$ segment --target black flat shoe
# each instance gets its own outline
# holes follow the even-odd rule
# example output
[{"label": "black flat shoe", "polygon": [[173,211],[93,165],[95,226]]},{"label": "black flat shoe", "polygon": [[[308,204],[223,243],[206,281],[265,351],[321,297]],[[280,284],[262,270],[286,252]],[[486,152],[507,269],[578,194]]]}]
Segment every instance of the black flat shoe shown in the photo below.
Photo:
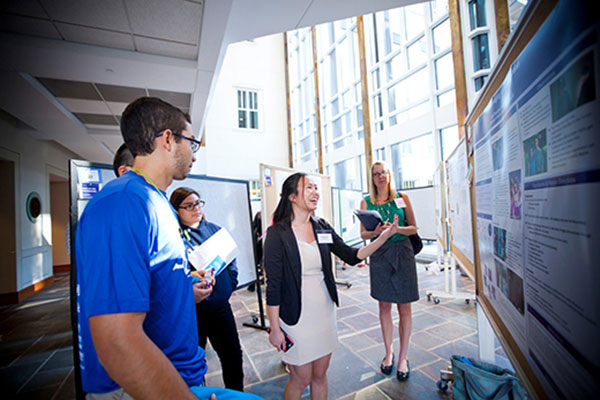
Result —
[{"label": "black flat shoe", "polygon": [[391,365],[387,366],[384,365],[385,358],[385,356],[383,361],[382,359],[382,362],[380,366],[381,372],[385,375],[389,375],[392,373],[394,362],[394,355],[393,353]]},{"label": "black flat shoe", "polygon": [[407,360],[407,366],[408,370],[407,372],[403,372],[399,370],[397,372],[397,377],[398,381],[406,381],[409,377],[411,369],[410,370],[409,360]]}]

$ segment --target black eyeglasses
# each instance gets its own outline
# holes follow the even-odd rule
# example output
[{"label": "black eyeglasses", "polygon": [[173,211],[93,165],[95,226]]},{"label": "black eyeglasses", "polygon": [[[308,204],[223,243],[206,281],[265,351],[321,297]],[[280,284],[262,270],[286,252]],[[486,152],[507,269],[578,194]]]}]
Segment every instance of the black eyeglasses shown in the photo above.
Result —
[{"label": "black eyeglasses", "polygon": [[[181,134],[176,133],[172,133],[173,135],[187,140],[190,142],[191,149],[193,153],[197,152],[201,146],[201,142],[191,137],[188,137]],[[163,135],[164,131],[155,135],[155,139]]]},{"label": "black eyeglasses", "polygon": [[196,208],[198,207],[202,207],[205,205],[205,201],[203,200],[199,200],[197,201],[192,203],[184,204],[186,205],[181,205],[177,208],[181,209],[185,209],[187,211],[192,211]]},{"label": "black eyeglasses", "polygon": [[378,178],[380,176],[386,175],[389,173],[386,171],[382,172],[376,172],[371,175],[375,178]]}]

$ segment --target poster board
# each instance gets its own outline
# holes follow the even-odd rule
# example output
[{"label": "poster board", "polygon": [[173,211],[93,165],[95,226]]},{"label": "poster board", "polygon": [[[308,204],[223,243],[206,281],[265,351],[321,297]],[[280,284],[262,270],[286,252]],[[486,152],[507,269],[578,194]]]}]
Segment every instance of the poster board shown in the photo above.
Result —
[{"label": "poster board", "polygon": [[[283,183],[287,177],[299,171],[287,168],[260,164],[260,172],[262,192],[262,221],[263,233],[270,226],[274,212],[279,200]],[[310,178],[314,180],[317,185],[320,198],[315,215],[324,219],[331,224],[333,220],[332,210],[331,185],[329,176],[312,173],[306,173]]]},{"label": "poster board", "polygon": [[477,298],[511,361],[532,398],[596,398],[600,388],[600,292],[598,288],[600,273],[596,263],[599,258],[600,214],[593,201],[600,192],[600,160],[598,156],[600,95],[599,85],[600,35],[599,14],[593,10],[591,1],[529,2],[513,35],[507,44],[484,90],[466,122],[467,134],[474,150],[475,184],[472,188],[475,248],[477,275]]},{"label": "poster board", "polygon": [[433,176],[434,204],[435,232],[436,239],[442,247],[444,251],[448,250],[447,236],[446,211],[446,192],[445,165],[442,161],[436,168]]},{"label": "poster board", "polygon": [[238,269],[238,288],[243,287],[255,282],[256,274],[252,228],[252,219],[248,181],[229,179],[199,175],[188,175],[184,181],[174,181],[167,190],[167,198],[177,187],[188,186],[197,191],[206,203],[203,208],[207,221],[214,223],[226,229],[232,236],[237,246],[236,262]]},{"label": "poster board", "polygon": [[347,189],[334,187],[330,190],[332,191],[333,226],[337,233],[344,241],[347,245],[353,245],[364,240],[360,236],[360,222],[354,214],[354,210],[360,209],[360,205],[363,198],[363,193],[359,190]]},{"label": "poster board", "polygon": [[467,148],[463,137],[458,143],[456,147],[445,162],[447,195],[449,236],[449,247],[451,252],[470,277],[474,280],[474,259],[473,236],[471,210],[471,200],[468,177],[467,179],[468,171]]},{"label": "poster board", "polygon": [[400,190],[407,195],[411,203],[417,224],[419,236],[424,240],[435,240],[435,222],[433,210],[434,210],[433,186],[427,186],[425,187],[405,189]]}]

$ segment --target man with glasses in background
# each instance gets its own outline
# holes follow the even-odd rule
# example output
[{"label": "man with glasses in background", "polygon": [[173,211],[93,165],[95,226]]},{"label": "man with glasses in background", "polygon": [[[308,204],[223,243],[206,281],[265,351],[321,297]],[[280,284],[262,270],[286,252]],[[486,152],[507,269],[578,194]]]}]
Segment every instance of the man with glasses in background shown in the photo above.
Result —
[{"label": "man with glasses in background", "polygon": [[[192,284],[184,244],[180,239],[180,228],[175,212],[166,197],[165,191],[172,181],[184,179],[190,171],[200,144],[192,135],[192,127],[181,110],[157,98],[143,97],[129,104],[121,117],[121,131],[125,142],[134,157],[132,169],[106,185],[87,205],[79,222],[76,234],[77,288],[80,366],[83,390],[88,393],[88,399],[171,398],[183,399],[208,398],[214,393],[226,399],[232,392],[225,389],[201,387],[206,369],[203,349],[199,347],[194,307],[205,295],[204,283]],[[238,393],[250,399],[257,399],[255,395]]]}]

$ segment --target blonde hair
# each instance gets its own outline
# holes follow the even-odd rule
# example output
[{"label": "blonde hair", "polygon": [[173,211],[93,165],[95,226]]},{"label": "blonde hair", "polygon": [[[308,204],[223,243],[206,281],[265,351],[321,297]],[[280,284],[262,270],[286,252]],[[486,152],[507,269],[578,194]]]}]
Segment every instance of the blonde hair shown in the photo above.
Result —
[{"label": "blonde hair", "polygon": [[393,176],[388,164],[384,161],[377,161],[372,164],[370,169],[371,179],[371,183],[369,192],[370,196],[371,203],[375,204],[378,195],[376,186],[373,179],[373,168],[377,165],[382,166],[388,175],[388,198],[386,201],[394,200],[397,196],[397,191],[394,182]]}]

